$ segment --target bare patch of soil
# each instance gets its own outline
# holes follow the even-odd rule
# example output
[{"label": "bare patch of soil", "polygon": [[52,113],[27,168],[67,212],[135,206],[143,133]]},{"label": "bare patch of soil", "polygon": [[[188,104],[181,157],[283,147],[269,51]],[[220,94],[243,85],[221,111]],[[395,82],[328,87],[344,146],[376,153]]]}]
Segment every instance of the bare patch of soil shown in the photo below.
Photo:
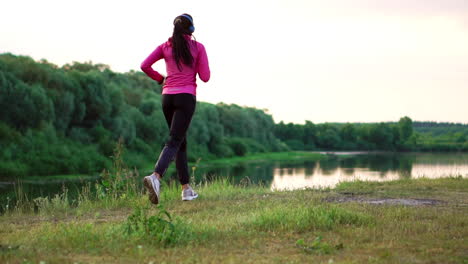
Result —
[{"label": "bare patch of soil", "polygon": [[416,206],[425,206],[430,205],[428,206],[436,205],[445,204],[446,202],[440,200],[430,199],[421,199],[399,198],[370,198],[354,196],[342,196],[338,197],[333,197],[325,199],[328,202],[335,202],[339,203],[350,202],[355,202],[371,204],[382,205],[395,205]]}]

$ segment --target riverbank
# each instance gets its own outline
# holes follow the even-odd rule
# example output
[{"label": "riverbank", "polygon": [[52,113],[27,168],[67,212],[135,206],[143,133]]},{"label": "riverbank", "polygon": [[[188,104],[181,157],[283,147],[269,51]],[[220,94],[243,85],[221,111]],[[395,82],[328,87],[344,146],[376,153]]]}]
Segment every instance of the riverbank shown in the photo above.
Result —
[{"label": "riverbank", "polygon": [[299,151],[292,151],[290,152],[279,152],[259,153],[251,154],[246,156],[240,157],[238,156],[229,158],[209,160],[205,161],[202,165],[204,166],[221,165],[230,165],[242,162],[251,162],[274,161],[285,161],[304,160],[315,161],[320,160],[326,158],[325,154],[315,152]]},{"label": "riverbank", "polygon": [[[0,263],[95,263],[315,263],[463,263],[467,257],[466,239],[468,235],[466,216],[468,212],[468,179],[457,178],[402,180],[383,182],[355,182],[343,183],[332,189],[273,192],[267,188],[255,186],[241,187],[232,185],[227,180],[220,180],[196,186],[200,194],[199,199],[191,202],[180,202],[180,189],[176,186],[163,186],[161,199],[162,207],[150,206],[146,196],[140,193],[133,193],[93,197],[84,190],[77,201],[68,201],[66,195],[59,195],[52,199],[37,199],[32,206],[26,201],[20,206],[0,216]],[[346,201],[345,197],[356,197],[366,200],[385,198],[404,199],[430,199],[438,202],[432,205],[412,206],[398,204],[377,204],[363,203],[358,200]]]}]

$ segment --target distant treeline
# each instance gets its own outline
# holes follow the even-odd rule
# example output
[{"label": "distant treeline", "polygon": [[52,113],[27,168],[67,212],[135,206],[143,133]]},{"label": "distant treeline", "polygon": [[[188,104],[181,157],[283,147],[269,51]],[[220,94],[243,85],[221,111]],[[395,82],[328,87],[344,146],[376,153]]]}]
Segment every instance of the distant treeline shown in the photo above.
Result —
[{"label": "distant treeline", "polygon": [[[43,175],[77,173],[95,173],[110,166],[115,144],[121,137],[127,150],[125,157],[128,164],[140,168],[147,168],[149,164],[154,163],[168,133],[168,128],[161,109],[161,87],[141,72],[114,73],[107,65],[76,62],[59,67],[44,60],[36,62],[29,57],[0,53],[0,176]],[[272,116],[259,109],[234,105],[198,102],[196,112],[188,134],[189,160],[194,161],[200,158],[207,159],[222,157],[242,156],[248,153],[295,150],[341,149],[352,150],[362,149],[403,150],[467,150],[467,126],[463,126],[455,132],[430,135],[430,131],[415,132],[410,118],[405,117],[395,124],[315,124],[308,122],[304,125],[274,123]]]},{"label": "distant treeline", "polygon": [[374,150],[397,151],[468,151],[468,125],[462,124],[441,123],[431,122],[414,122],[408,117],[402,117],[397,123],[393,122],[369,123],[334,123],[314,124],[307,120],[305,125],[289,123],[284,125],[283,121],[276,125],[275,134],[279,139],[283,141],[293,150]]}]

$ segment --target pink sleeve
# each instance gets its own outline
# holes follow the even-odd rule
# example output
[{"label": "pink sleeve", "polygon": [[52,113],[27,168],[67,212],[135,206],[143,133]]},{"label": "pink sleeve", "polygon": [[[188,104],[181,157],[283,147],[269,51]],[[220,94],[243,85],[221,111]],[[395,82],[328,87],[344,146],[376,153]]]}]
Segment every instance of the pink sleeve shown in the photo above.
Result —
[{"label": "pink sleeve", "polygon": [[141,70],[145,73],[151,78],[161,84],[164,79],[164,78],[161,74],[154,70],[153,71],[152,65],[159,60],[163,58],[163,53],[162,48],[163,47],[159,46],[141,63]]},{"label": "pink sleeve", "polygon": [[203,82],[208,82],[210,78],[210,71],[208,59],[205,47],[201,44],[199,43],[198,51],[199,53],[198,58],[197,71],[200,78]]}]

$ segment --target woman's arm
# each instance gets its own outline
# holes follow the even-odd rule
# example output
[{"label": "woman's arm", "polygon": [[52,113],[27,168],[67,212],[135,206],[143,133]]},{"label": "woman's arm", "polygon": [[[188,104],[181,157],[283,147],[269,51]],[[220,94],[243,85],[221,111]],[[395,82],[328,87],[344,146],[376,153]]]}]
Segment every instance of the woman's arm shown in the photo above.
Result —
[{"label": "woman's arm", "polygon": [[152,65],[157,61],[163,58],[163,52],[161,46],[158,46],[141,64],[141,69],[145,74],[154,80],[155,80],[160,84],[162,84],[164,80],[164,76],[152,69]]},{"label": "woman's arm", "polygon": [[208,59],[205,47],[200,43],[198,43],[199,45],[198,49],[199,55],[197,69],[198,74],[200,78],[203,82],[208,82],[210,78],[210,71]]}]

